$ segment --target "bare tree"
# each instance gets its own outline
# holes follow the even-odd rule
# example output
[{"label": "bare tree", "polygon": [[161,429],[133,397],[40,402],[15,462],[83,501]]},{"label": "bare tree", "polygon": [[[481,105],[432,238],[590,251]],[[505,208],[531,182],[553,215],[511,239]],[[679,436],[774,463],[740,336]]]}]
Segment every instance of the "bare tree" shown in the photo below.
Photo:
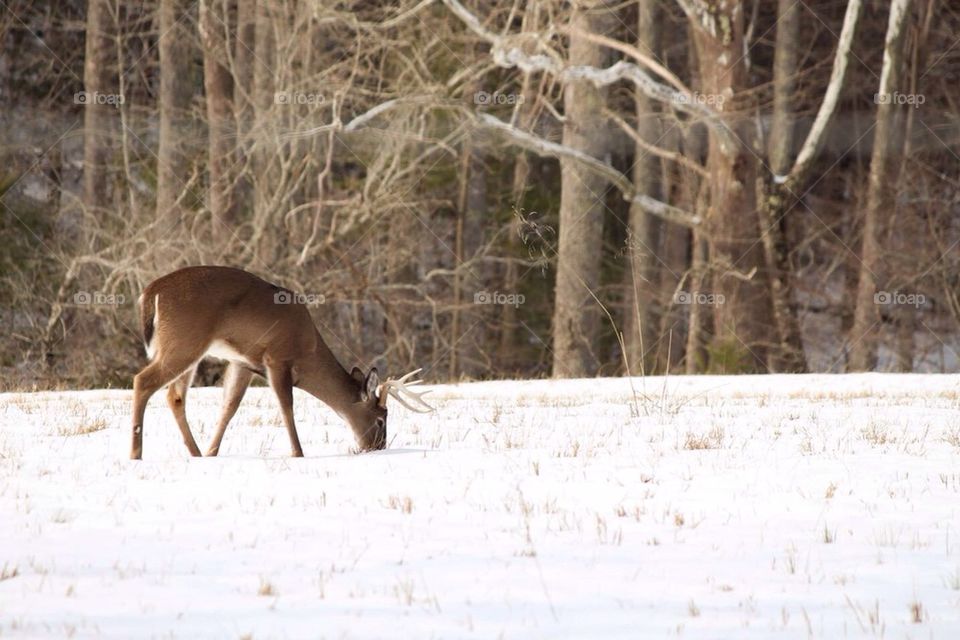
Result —
[{"label": "bare tree", "polygon": [[[627,288],[625,299],[624,343],[627,367],[632,374],[650,371],[656,355],[656,344],[660,329],[659,296],[659,261],[664,249],[660,239],[664,224],[661,220],[636,203],[631,203],[629,216]],[[650,147],[660,145],[662,136],[660,124],[659,103],[635,87],[636,129],[637,139],[632,175],[635,190],[658,200],[663,198],[661,190],[661,159],[650,152]],[[642,2],[638,4],[638,48],[655,59],[660,59],[660,34],[663,27],[661,10],[658,3]]]},{"label": "bare tree", "polygon": [[902,107],[892,98],[899,87],[902,70],[906,25],[909,20],[910,0],[893,0],[890,9],[879,89],[877,114],[871,158],[863,232],[859,277],[853,323],[850,336],[850,350],[849,369],[856,371],[870,370],[876,367],[878,326],[881,322],[878,303],[886,301],[875,299],[879,284],[885,284],[883,250],[880,240],[896,206],[895,189],[901,164],[897,151],[903,149],[902,128]]},{"label": "bare tree", "polygon": [[[633,373],[836,370],[857,310],[886,368],[949,369],[958,338],[958,261],[950,250],[960,238],[953,220],[951,75],[960,58],[946,5],[928,0],[915,13],[920,27],[900,57],[908,79],[883,85],[927,98],[921,109],[880,109],[875,150],[861,104],[877,85],[857,58],[879,68],[889,15],[863,10],[863,0],[841,5],[688,0],[659,3],[562,5],[548,0],[495,3],[406,0],[391,5],[205,0],[202,13],[181,0],[113,1],[66,3],[64,15],[19,0],[0,21],[0,88],[13,98],[4,113],[6,179],[0,178],[9,224],[0,224],[0,244],[12,248],[0,271],[0,310],[25,352],[0,348],[0,359],[24,376],[84,385],[128,383],[137,344],[132,309],[73,304],[76,291],[97,291],[135,298],[150,279],[183,264],[220,262],[240,266],[296,290],[327,297],[311,314],[340,339],[330,349],[371,359],[387,370],[429,360],[433,377],[579,375],[628,369]],[[84,64],[83,32],[74,25],[90,18],[86,87],[97,100],[82,109],[60,98],[86,88],[73,73],[51,73],[48,50],[29,46],[38,32],[70,71]],[[28,131],[37,125],[17,110],[44,118],[86,112],[85,147]],[[926,305],[875,308],[869,290],[923,293]],[[522,305],[474,306],[474,291],[524,293]],[[520,104],[473,104],[478,90],[523,99]],[[865,217],[865,278],[846,247],[858,246]],[[81,240],[72,203],[85,203]],[[614,215],[630,213],[627,225],[603,225]],[[32,171],[36,149],[53,145]],[[124,93],[123,109],[109,102],[113,93]],[[623,329],[623,350],[608,339]],[[560,354],[550,350],[551,322]]]},{"label": "bare tree", "polygon": [[737,107],[745,107],[742,95],[748,87],[744,57],[744,3],[734,2],[710,4],[696,0],[681,0],[681,4],[693,27],[704,99],[715,103],[720,111],[729,113],[728,125],[739,133],[740,141],[734,142],[723,139],[711,129],[707,166],[709,176],[710,202],[706,229],[710,250],[710,264],[715,300],[711,366],[718,371],[766,371],[768,347],[771,342],[771,299],[763,255],[759,242],[758,222],[755,204],[756,159],[752,131],[737,114]]},{"label": "bare tree", "polygon": [[[579,163],[564,158],[561,162],[561,196],[553,326],[553,374],[562,377],[576,377],[594,375],[598,366],[595,340],[599,314],[591,298],[599,283],[605,194],[608,182],[599,175],[583,173]],[[565,84],[563,145],[595,158],[603,158],[608,149],[604,114],[605,100],[603,91],[586,80],[574,80]],[[576,6],[570,24],[578,31],[603,35],[610,29],[615,18],[611,8],[602,3]],[[571,64],[601,67],[606,56],[599,45],[580,35],[571,35],[569,58]]]},{"label": "bare tree", "polygon": [[[784,175],[791,169],[795,118],[793,106],[799,50],[800,4],[789,0],[778,0],[773,77],[774,102],[767,148],[770,169],[775,176]],[[794,302],[790,285],[791,272],[788,263],[789,248],[785,245],[788,234],[786,228],[788,221],[782,206],[760,208],[768,214],[760,218],[760,232],[764,242],[767,264],[770,270],[774,312],[779,334],[777,347],[771,357],[771,369],[775,371],[784,370],[802,372],[806,367],[799,321],[791,306]],[[761,200],[769,203],[769,199],[761,195]],[[775,204],[780,205],[782,200],[778,198]]]},{"label": "bare tree", "polygon": [[84,143],[83,202],[89,211],[108,206],[110,194],[109,183],[112,140],[116,124],[116,102],[125,98],[114,95],[116,85],[114,79],[116,58],[113,39],[114,21],[110,10],[111,0],[89,0],[86,27],[86,55],[84,65],[84,84],[85,96],[84,119]]},{"label": "bare tree", "polygon": [[[508,229],[506,244],[507,258],[503,279],[505,292],[518,293],[520,280],[517,256],[519,252],[524,198],[529,188],[531,157],[520,148],[515,155],[509,205],[513,214]],[[539,92],[532,73],[524,72],[519,83],[519,98],[515,106],[512,119],[521,130],[528,131],[533,127],[543,109],[539,101]],[[517,335],[519,327],[516,305],[501,305],[497,361],[507,372],[512,369],[517,358]],[[539,28],[541,16],[539,0],[531,0],[527,5],[521,28],[524,33],[536,32]],[[545,78],[541,75],[539,85],[544,85]]]},{"label": "bare tree", "polygon": [[271,166],[274,155],[274,135],[268,119],[274,107],[276,82],[275,72],[277,49],[274,28],[275,17],[265,0],[256,0],[254,34],[253,88],[252,99],[255,119],[254,138],[251,144],[250,157],[254,230],[254,250],[258,258],[269,263],[273,261],[276,248],[267,237],[261,236],[261,230],[272,222],[276,200],[270,189],[270,184],[276,184],[276,173]]},{"label": "bare tree", "polygon": [[836,109],[850,57],[850,51],[862,4],[860,0],[853,0],[848,3],[834,58],[830,80],[813,124],[794,162],[789,161],[792,144],[792,116],[790,103],[797,52],[796,35],[799,17],[794,6],[781,2],[778,26],[774,73],[774,113],[769,150],[774,176],[764,175],[760,204],[761,237],[770,278],[773,313],[777,331],[776,347],[771,361],[774,370],[801,372],[807,368],[799,322],[794,306],[793,281],[786,230],[788,213],[796,204],[797,193],[805,188],[816,157],[823,145],[826,131]]},{"label": "bare tree", "polygon": [[[465,259],[476,254],[484,242],[484,224],[488,217],[486,175],[484,168],[484,155],[480,146],[473,136],[467,135],[461,143],[458,176],[457,213],[454,238],[455,268],[452,276],[453,306],[450,328],[451,354],[449,365],[449,375],[453,378],[463,375],[476,378],[483,370],[478,343],[483,341],[482,336],[486,332],[483,320],[483,309],[471,304],[474,296],[482,287],[478,272],[480,265],[464,266]],[[471,83],[466,86],[466,98],[472,102],[482,89],[479,83]]]},{"label": "bare tree", "polygon": [[257,0],[236,0],[237,26],[234,47],[234,76],[235,80],[234,95],[234,101],[238,123],[238,130],[245,132],[249,126],[252,115],[256,58],[256,28],[258,4]]},{"label": "bare tree", "polygon": [[235,162],[236,123],[233,108],[233,79],[227,63],[227,40],[229,15],[225,0],[202,0],[200,4],[200,30],[204,63],[204,84],[208,125],[208,172],[209,186],[207,202],[212,218],[212,234],[222,249],[234,233],[236,202],[234,197],[236,184],[233,169]]},{"label": "bare tree", "polygon": [[161,0],[159,6],[159,122],[157,164],[156,216],[161,222],[161,235],[170,233],[172,226],[181,220],[182,198],[186,191],[188,176],[189,159],[186,152],[190,126],[190,103],[193,92],[193,83],[190,74],[190,58],[185,51],[189,46],[190,34],[189,3],[182,0]]}]

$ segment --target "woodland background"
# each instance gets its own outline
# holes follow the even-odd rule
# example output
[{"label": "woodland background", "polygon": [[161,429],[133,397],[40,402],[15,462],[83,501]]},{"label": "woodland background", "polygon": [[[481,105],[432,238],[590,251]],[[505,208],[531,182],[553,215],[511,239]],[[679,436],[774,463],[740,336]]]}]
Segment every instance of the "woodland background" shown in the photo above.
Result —
[{"label": "woodland background", "polygon": [[[428,0],[383,3],[292,0],[104,0],[44,2],[0,0],[0,366],[4,388],[126,386],[144,361],[135,301],[149,280],[187,264],[230,264],[305,294],[322,334],[346,366],[376,364],[390,373],[423,365],[430,380],[593,375],[890,370],[957,371],[960,325],[958,188],[960,5],[936,0],[682,0],[609,2]],[[202,378],[215,382],[218,368],[206,366]]]}]

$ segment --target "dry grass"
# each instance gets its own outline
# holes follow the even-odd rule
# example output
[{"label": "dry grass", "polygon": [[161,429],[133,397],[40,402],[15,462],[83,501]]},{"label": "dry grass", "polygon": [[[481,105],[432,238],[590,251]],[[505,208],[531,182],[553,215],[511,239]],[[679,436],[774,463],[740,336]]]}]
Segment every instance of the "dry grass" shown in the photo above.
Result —
[{"label": "dry grass", "polygon": [[954,571],[945,578],[944,583],[949,589],[956,591],[960,591],[960,566],[958,566],[955,571]]},{"label": "dry grass", "polygon": [[259,587],[257,592],[259,596],[269,597],[276,596],[277,592],[274,586],[267,580],[261,577]]},{"label": "dry grass", "polygon": [[89,434],[104,430],[108,427],[108,423],[106,419],[101,417],[90,420],[85,420],[73,425],[58,428],[58,435],[65,437],[69,437]]},{"label": "dry grass", "polygon": [[915,601],[910,604],[911,621],[915,624],[919,624],[925,621],[927,615],[922,603],[918,601]]},{"label": "dry grass", "polygon": [[687,432],[684,443],[683,448],[689,450],[703,450],[722,449],[725,433],[723,427],[713,427],[707,434],[699,434],[692,432]]},{"label": "dry grass", "polygon": [[896,436],[890,434],[888,428],[884,425],[879,425],[876,421],[872,421],[869,425],[861,431],[862,436],[864,440],[876,446],[882,446],[888,444],[892,444],[897,442]]},{"label": "dry grass", "polygon": [[831,531],[825,523],[823,531],[823,542],[826,544],[831,544],[835,541],[836,537],[836,533]]},{"label": "dry grass", "polygon": [[400,511],[406,514],[412,513],[413,507],[413,499],[409,496],[405,496],[401,497],[397,495],[393,494],[388,497],[386,504],[387,508]]},{"label": "dry grass", "polygon": [[953,447],[960,448],[960,426],[954,426],[949,428],[943,438],[943,441],[953,446]]},{"label": "dry grass", "polygon": [[415,586],[412,580],[408,579],[398,580],[398,581],[394,588],[395,594],[399,601],[406,606],[411,606],[414,601],[414,596]]},{"label": "dry grass", "polygon": [[9,566],[5,563],[0,571],[0,582],[15,578],[19,575],[19,568],[15,565]]}]

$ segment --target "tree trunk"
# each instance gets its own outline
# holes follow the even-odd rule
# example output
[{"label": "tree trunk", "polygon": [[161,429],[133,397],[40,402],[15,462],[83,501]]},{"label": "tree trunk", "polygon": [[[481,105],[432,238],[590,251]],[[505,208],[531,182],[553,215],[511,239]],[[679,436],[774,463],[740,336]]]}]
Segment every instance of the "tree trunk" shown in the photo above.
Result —
[{"label": "tree trunk", "polygon": [[904,105],[898,105],[891,97],[899,87],[903,59],[905,26],[909,18],[910,0],[893,0],[890,10],[878,96],[877,120],[874,135],[869,176],[861,255],[861,263],[852,331],[849,337],[851,345],[849,371],[866,371],[874,369],[877,363],[878,326],[881,322],[879,305],[897,302],[878,294],[878,285],[887,286],[883,276],[882,248],[880,240],[896,206],[895,191],[900,165],[897,151],[902,149],[901,128]]},{"label": "tree trunk", "polygon": [[159,8],[159,25],[161,36],[158,43],[160,68],[159,117],[156,218],[161,221],[160,233],[169,234],[174,226],[182,220],[182,203],[177,203],[186,187],[189,162],[184,147],[189,138],[189,113],[192,90],[190,75],[190,58],[183,50],[189,40],[188,20],[182,14],[189,10],[190,4],[182,0],[161,0]]},{"label": "tree trunk", "polygon": [[108,206],[110,197],[110,165],[112,150],[111,139],[118,109],[106,99],[115,92],[114,74],[115,70],[114,40],[111,36],[113,24],[109,9],[110,0],[89,0],[87,12],[84,75],[85,104],[84,115],[83,203],[89,214]]},{"label": "tree trunk", "polygon": [[[914,207],[904,207],[896,212],[898,217],[891,226],[886,240],[890,243],[889,254],[899,257],[900,266],[895,267],[901,278],[912,280],[915,256],[913,249],[914,240],[924,233],[923,222]],[[911,39],[912,46],[909,55],[909,76],[900,83],[912,95],[917,95],[918,77],[926,67],[926,50],[929,40],[929,31],[933,15],[934,0],[929,0],[926,5],[920,4],[916,16],[919,27]],[[900,372],[912,372],[914,368],[918,308],[913,305],[897,305],[894,310],[894,320],[897,333],[896,370]],[[902,151],[899,155],[901,174],[913,152],[912,141],[917,109],[908,109],[902,131]],[[900,175],[900,186],[904,178]]]},{"label": "tree trunk", "polygon": [[768,145],[768,154],[771,170],[777,175],[785,175],[792,167],[794,132],[794,115],[792,107],[794,100],[799,44],[798,39],[801,5],[793,0],[778,0],[778,16],[776,27],[773,86],[774,90],[774,101]]},{"label": "tree trunk", "polygon": [[[802,372],[807,371],[799,320],[793,307],[793,268],[790,262],[790,253],[787,211],[796,205],[795,198],[787,198],[789,194],[779,189],[768,177],[762,183],[760,210],[760,229],[767,267],[770,271],[774,316],[778,331],[778,342],[770,358],[771,371]],[[779,0],[774,57],[774,103],[767,152],[772,173],[776,176],[786,175],[792,167],[794,131],[794,117],[793,108],[799,45],[798,37],[801,6],[792,0]]]},{"label": "tree trunk", "polygon": [[252,183],[250,177],[250,168],[247,163],[252,142],[250,134],[254,119],[254,72],[256,61],[255,55],[257,0],[237,0],[237,24],[234,54],[234,106],[238,141],[236,150],[238,169],[243,171],[236,188],[237,208],[237,216],[248,214],[251,207]]},{"label": "tree trunk", "polygon": [[771,359],[771,371],[804,372],[807,368],[798,313],[795,309],[793,274],[788,237],[788,214],[796,205],[796,195],[804,189],[809,174],[824,139],[827,126],[835,112],[850,56],[850,49],[862,6],[861,0],[852,0],[848,3],[834,59],[830,80],[812,127],[795,161],[791,164],[789,160],[792,153],[792,96],[798,51],[797,33],[799,16],[796,5],[780,0],[774,72],[775,108],[769,150],[773,175],[765,174],[759,188],[760,231],[770,282],[773,312],[777,338]]},{"label": "tree trunk", "polygon": [[[668,223],[664,230],[664,246],[667,251],[667,268],[661,269],[661,299],[670,312],[662,314],[661,335],[668,339],[657,354],[661,372],[666,372],[683,363],[683,372],[692,374],[704,371],[707,361],[705,339],[709,334],[708,319],[695,308],[676,304],[675,293],[682,288],[687,292],[700,291],[702,287],[708,252],[703,226],[691,229]],[[683,209],[694,212],[704,220],[707,215],[707,182],[700,174],[683,167],[672,168],[669,164],[663,163],[665,194],[672,198],[668,201],[681,203]],[[675,150],[699,165],[703,163],[706,156],[706,137],[700,127],[687,127],[683,130],[669,129],[667,141],[671,150]],[[693,40],[693,25],[688,25],[684,32],[688,45],[686,49],[686,64],[690,71],[692,86],[699,86],[699,64]]]},{"label": "tree trunk", "polygon": [[[627,272],[624,317],[624,339],[626,362],[630,375],[641,375],[651,372],[656,359],[660,322],[658,292],[659,262],[662,251],[661,232],[664,225],[660,219],[650,214],[634,202],[629,213],[628,253],[629,265]],[[632,180],[637,193],[645,194],[658,200],[662,199],[660,160],[638,144],[635,149]],[[661,58],[659,36],[662,27],[658,3],[641,2],[638,7],[638,48],[656,59]],[[660,146],[661,130],[657,103],[636,88],[634,98],[637,120],[637,135],[649,145]]]},{"label": "tree trunk", "polygon": [[[508,224],[506,243],[506,253],[509,259],[504,269],[504,288],[507,293],[519,294],[519,266],[512,260],[520,255],[521,249],[520,237],[521,227],[520,214],[524,213],[523,207],[531,167],[529,154],[519,148],[515,154],[512,181],[510,206],[514,208],[514,214]],[[500,332],[497,354],[497,363],[508,378],[516,373],[519,324],[517,320],[518,306],[508,304],[500,306],[499,328]],[[515,108],[513,118],[519,128],[525,131],[533,129],[539,111],[536,104],[537,95],[531,74],[524,72],[520,90],[520,99]],[[530,0],[526,6],[521,26],[524,32],[536,31],[540,26],[540,3],[536,0]]]},{"label": "tree trunk", "polygon": [[[694,305],[709,304],[713,312],[714,333],[710,349],[710,370],[717,372],[766,372],[768,347],[773,338],[770,288],[761,247],[755,195],[756,179],[756,159],[752,126],[742,126],[732,118],[727,118],[726,123],[738,133],[739,142],[728,147],[711,129],[707,164],[710,186],[710,202],[706,229],[710,250],[710,265],[713,285],[710,298],[692,299]],[[715,104],[720,112],[734,111],[740,93],[746,89],[746,71],[743,54],[743,8],[740,3],[728,2],[715,5],[697,4],[691,11],[704,97]]]},{"label": "tree trunk", "polygon": [[275,79],[274,74],[274,67],[276,63],[276,44],[273,29],[272,17],[266,1],[257,1],[254,28],[255,51],[256,55],[253,67],[253,101],[258,123],[262,124],[260,119],[270,112],[274,104]]},{"label": "tree trunk", "polygon": [[[705,371],[709,355],[705,346],[706,342],[705,336],[707,325],[704,316],[707,309],[704,305],[692,304],[690,307],[689,322],[686,339],[685,352],[685,373],[690,375]],[[707,267],[708,255],[709,250],[708,243],[703,237],[702,229],[696,228],[692,230],[691,267],[691,276],[689,282],[690,289],[688,293],[697,293],[703,290],[704,279],[703,274]]]},{"label": "tree trunk", "polygon": [[661,241],[663,265],[660,269],[659,294],[658,303],[660,311],[654,362],[651,370],[659,376],[675,370],[684,359],[684,346],[687,334],[682,323],[682,317],[670,303],[682,276],[689,268],[691,264],[692,233],[688,227],[663,221],[662,226],[662,236]]},{"label": "tree trunk", "polygon": [[[507,377],[515,374],[515,365],[517,361],[517,334],[520,326],[517,320],[517,307],[513,305],[501,305],[500,310],[499,327],[500,333],[497,362]],[[507,293],[519,294],[519,266],[512,260],[520,255],[521,248],[520,243],[521,225],[516,212],[508,224],[508,231],[506,241],[506,254],[511,260],[506,263],[504,274],[504,288]],[[520,150],[516,154],[511,195],[511,204],[518,212],[522,211],[523,201],[530,169],[530,160],[526,152]],[[528,77],[524,84],[525,88],[528,83]],[[526,96],[528,91],[524,91],[522,95]]]},{"label": "tree trunk", "polygon": [[234,104],[236,113],[238,131],[242,134],[248,132],[253,114],[254,83],[256,59],[256,30],[257,0],[237,0],[237,27],[234,58],[235,72]]},{"label": "tree trunk", "polygon": [[457,220],[455,232],[455,270],[453,278],[454,299],[451,322],[449,374],[452,380],[462,375],[474,378],[487,368],[482,365],[482,350],[477,346],[482,343],[485,330],[483,319],[488,310],[475,304],[474,294],[484,288],[482,269],[478,263],[463,269],[464,260],[469,260],[482,245],[483,221],[487,216],[487,189],[482,157],[475,149],[473,141],[467,136],[461,150]]},{"label": "tree trunk", "polygon": [[279,248],[267,232],[273,225],[274,207],[272,201],[275,172],[271,168],[271,162],[277,152],[275,140],[271,125],[276,90],[274,69],[276,64],[276,44],[273,28],[273,19],[266,0],[256,2],[255,29],[255,62],[253,68],[253,93],[254,123],[251,142],[254,148],[251,159],[253,215],[254,225],[253,234],[255,251],[259,260],[271,265],[275,261]]},{"label": "tree trunk", "polygon": [[208,172],[209,186],[207,202],[212,218],[212,234],[217,251],[222,252],[236,232],[235,208],[236,204],[234,196],[235,183],[234,166],[236,133],[233,106],[233,78],[227,66],[226,36],[229,14],[226,8],[226,0],[203,0],[200,5],[200,29],[203,48],[204,83],[208,124]]},{"label": "tree trunk", "polygon": [[[592,375],[597,371],[596,339],[599,308],[593,297],[600,280],[604,202],[607,181],[593,173],[583,171],[579,163],[566,158],[561,161],[561,202],[559,218],[559,238],[553,323],[553,374],[558,377],[579,377]],[[605,104],[605,93],[586,81],[574,80],[566,84],[564,91],[564,114],[563,144],[601,160],[608,149],[605,119],[602,115]],[[612,11],[577,8],[571,20],[573,29],[603,34],[609,30],[615,17]],[[606,57],[599,46],[575,35],[571,35],[569,61],[571,65],[603,66]]]}]

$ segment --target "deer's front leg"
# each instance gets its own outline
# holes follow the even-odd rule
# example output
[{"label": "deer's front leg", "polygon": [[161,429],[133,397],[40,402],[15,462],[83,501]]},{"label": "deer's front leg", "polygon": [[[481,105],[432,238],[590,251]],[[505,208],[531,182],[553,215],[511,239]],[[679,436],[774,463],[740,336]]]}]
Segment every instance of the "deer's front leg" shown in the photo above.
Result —
[{"label": "deer's front leg", "polygon": [[228,366],[224,375],[223,391],[224,403],[216,433],[206,455],[211,456],[217,456],[227,426],[236,412],[254,374],[248,369],[232,361]]},{"label": "deer's front leg", "polygon": [[279,401],[281,410],[291,443],[293,457],[303,457],[303,454],[294,422],[293,405],[293,375],[289,364],[270,366],[268,372],[269,382]]}]

